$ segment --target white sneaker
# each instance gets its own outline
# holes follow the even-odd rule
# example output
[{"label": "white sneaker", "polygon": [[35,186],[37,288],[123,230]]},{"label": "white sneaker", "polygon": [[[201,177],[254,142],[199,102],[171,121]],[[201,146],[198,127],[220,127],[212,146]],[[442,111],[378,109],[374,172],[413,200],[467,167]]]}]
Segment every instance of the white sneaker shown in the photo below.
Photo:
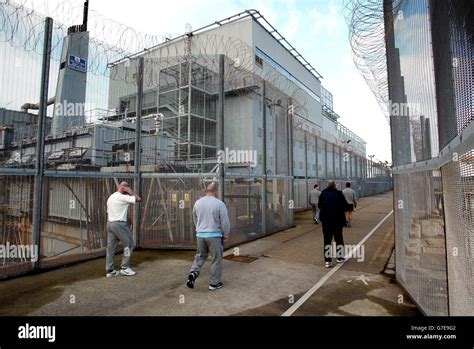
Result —
[{"label": "white sneaker", "polygon": [[118,276],[120,275],[119,271],[115,270],[114,270],[110,272],[107,272],[106,277],[108,278]]},{"label": "white sneaker", "polygon": [[332,267],[332,263],[330,262],[325,262],[325,268],[331,268]]},{"label": "white sneaker", "polygon": [[121,269],[120,272],[120,274],[127,276],[133,276],[137,273],[129,267],[125,269]]}]

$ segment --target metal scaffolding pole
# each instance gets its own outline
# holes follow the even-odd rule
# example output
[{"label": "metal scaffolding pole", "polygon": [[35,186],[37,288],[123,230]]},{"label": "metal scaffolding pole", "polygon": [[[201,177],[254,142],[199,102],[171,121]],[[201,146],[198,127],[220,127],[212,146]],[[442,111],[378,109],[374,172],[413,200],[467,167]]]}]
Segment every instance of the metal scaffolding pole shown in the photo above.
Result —
[{"label": "metal scaffolding pole", "polygon": [[[34,186],[33,221],[32,231],[33,237],[33,244],[37,247],[39,256],[41,253],[41,223],[43,196],[44,172],[44,159],[45,137],[45,123],[47,112],[48,89],[49,83],[51,52],[52,39],[53,19],[48,16],[45,20],[44,33],[43,56],[41,76],[41,85],[39,107],[39,112],[37,122],[38,134],[37,132],[36,155],[36,162]],[[35,263],[35,269],[40,269],[40,257]]]},{"label": "metal scaffolding pole", "polygon": [[[219,57],[219,80],[218,93],[217,120],[217,151],[224,152],[224,137],[225,133],[224,122],[224,105],[225,101],[224,78],[224,62],[225,56],[221,54]],[[225,165],[223,161],[219,165],[219,199],[225,202]]]},{"label": "metal scaffolding pole", "polygon": [[[135,134],[135,146],[134,153],[135,151],[134,164],[134,172],[137,176],[134,180],[134,191],[138,196],[142,196],[141,183],[141,132],[143,101],[144,60],[141,56],[138,61],[137,91],[136,125]],[[133,232],[135,242],[137,246],[139,246],[139,242],[141,226],[141,203],[136,203],[134,207]]]}]

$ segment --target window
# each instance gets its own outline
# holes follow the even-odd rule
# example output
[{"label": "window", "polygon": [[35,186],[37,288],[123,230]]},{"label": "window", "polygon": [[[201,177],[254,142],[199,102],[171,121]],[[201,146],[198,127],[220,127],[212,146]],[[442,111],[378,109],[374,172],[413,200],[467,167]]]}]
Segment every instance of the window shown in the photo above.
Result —
[{"label": "window", "polygon": [[263,132],[262,128],[258,128],[257,131],[257,137],[262,137],[263,136]]},{"label": "window", "polygon": [[135,107],[136,101],[135,97],[129,97],[120,100],[120,113],[125,113],[127,110],[127,113],[129,113],[133,111],[135,111]]},{"label": "window", "polygon": [[257,56],[263,61],[264,60],[271,66],[280,73],[286,77],[307,93],[313,98],[319,102],[321,102],[320,96],[313,91],[304,84],[290,73],[278,63],[265,53],[257,47],[256,50],[256,58]]},{"label": "window", "polygon": [[328,107],[332,110],[333,110],[333,97],[331,93],[323,87],[321,87],[321,96],[322,104]]},{"label": "window", "polygon": [[257,55],[255,55],[255,62],[258,67],[263,68],[263,59]]},{"label": "window", "polygon": [[299,164],[299,168],[302,169],[303,169],[303,162],[300,161]]},{"label": "window", "polygon": [[126,110],[130,108],[130,101],[128,100],[121,100],[120,103],[120,113],[124,113]]}]

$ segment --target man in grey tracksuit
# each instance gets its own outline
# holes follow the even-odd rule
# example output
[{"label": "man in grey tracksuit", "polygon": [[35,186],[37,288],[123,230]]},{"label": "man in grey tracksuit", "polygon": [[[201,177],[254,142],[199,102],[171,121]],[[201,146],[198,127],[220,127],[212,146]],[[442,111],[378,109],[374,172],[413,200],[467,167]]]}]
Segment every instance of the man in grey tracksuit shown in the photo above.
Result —
[{"label": "man in grey tracksuit", "polygon": [[342,192],[347,202],[346,208],[345,211],[346,219],[346,223],[347,227],[352,227],[352,223],[353,213],[357,205],[357,197],[356,193],[351,187],[351,183],[347,182],[346,184],[346,188],[342,190]]},{"label": "man in grey tracksuit", "polygon": [[192,289],[197,278],[209,254],[210,254],[212,259],[211,266],[211,275],[209,281],[209,289],[211,291],[222,288],[224,283],[221,283],[223,251],[223,244],[228,241],[230,230],[230,225],[227,208],[223,202],[217,198],[218,194],[218,189],[216,184],[212,183],[206,188],[206,196],[196,201],[193,210],[193,219],[196,226],[197,246],[197,252],[195,259],[188,276],[187,286]]},{"label": "man in grey tracksuit", "polygon": [[319,208],[318,206],[319,200],[321,193],[319,189],[319,185],[315,183],[313,190],[311,190],[309,197],[309,202],[312,208],[313,214],[313,221],[315,224],[319,224]]}]

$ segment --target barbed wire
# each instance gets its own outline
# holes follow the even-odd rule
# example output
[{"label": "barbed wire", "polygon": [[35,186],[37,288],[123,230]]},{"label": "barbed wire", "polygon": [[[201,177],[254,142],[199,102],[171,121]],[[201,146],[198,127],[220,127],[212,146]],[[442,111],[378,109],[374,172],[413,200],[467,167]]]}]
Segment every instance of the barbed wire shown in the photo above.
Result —
[{"label": "barbed wire", "polygon": [[[375,96],[380,107],[388,119],[389,115],[389,104],[388,81],[385,39],[384,6],[384,2],[380,0],[344,0],[344,13],[349,29],[349,40],[352,48],[354,63],[363,76],[366,82]],[[394,0],[393,5],[393,13],[397,12],[403,0]],[[386,30],[390,30],[389,26]]]},{"label": "barbed wire", "polygon": [[[291,97],[296,111],[303,112],[306,101],[304,92],[290,80],[271,67],[266,67],[264,71],[258,72],[253,69],[255,50],[239,39],[220,35],[211,35],[200,33],[195,36],[187,38],[183,36],[173,39],[168,35],[155,35],[139,32],[131,27],[110,19],[90,8],[88,22],[88,29],[90,35],[88,46],[88,72],[97,75],[102,75],[114,80],[130,84],[136,83],[137,72],[133,57],[144,56],[146,60],[144,80],[150,86],[159,86],[159,71],[190,60],[207,67],[212,71],[217,72],[217,59],[219,52],[227,57],[224,81],[228,90],[234,90],[248,97],[254,96],[244,86],[256,85],[260,87],[262,79],[266,81],[277,101],[284,95]],[[45,15],[54,18],[54,30],[52,46],[52,58],[59,61],[63,38],[67,35],[67,24],[78,23],[82,16],[83,0],[62,1],[51,7],[47,0],[19,0],[15,2],[10,0],[0,0],[0,32],[4,34],[0,39],[15,47],[21,47],[28,52],[34,52],[41,55],[43,50]]]},{"label": "barbed wire", "polygon": [[[207,88],[212,92],[217,91],[218,58],[221,53],[226,57],[224,82],[226,90],[239,97],[260,100],[260,88],[264,80],[266,84],[266,97],[269,106],[278,106],[283,108],[274,108],[276,114],[292,116],[294,128],[309,132],[308,121],[311,115],[306,107],[309,95],[293,81],[268,63],[259,68],[255,63],[256,50],[238,38],[208,33],[198,33],[194,35],[181,35],[173,39],[170,35],[155,35],[139,32],[131,27],[109,19],[90,9],[88,28],[90,35],[88,46],[88,73],[105,77],[109,91],[108,102],[110,108],[112,83],[118,91],[116,98],[136,93],[138,58],[143,56],[145,61],[144,78],[145,89],[154,89],[165,90],[170,88],[167,84],[179,86],[181,77],[173,77],[174,81],[163,81],[159,73],[166,69],[171,70],[186,62],[194,62],[197,72],[201,66],[209,73],[213,75]],[[70,25],[79,23],[82,18],[83,0],[60,1],[56,6],[48,6],[47,0],[35,1],[35,7],[30,6],[31,1],[21,0],[14,2],[10,0],[0,0],[0,40],[13,46],[41,55],[43,50],[44,32],[44,20],[47,15],[54,19],[53,44],[52,58],[59,63],[63,40]],[[93,88],[93,94],[108,92],[102,90],[102,85],[90,86],[95,83],[88,80],[88,89]],[[287,101],[291,106],[291,113],[286,113]],[[331,138],[330,142],[338,142]]]}]

